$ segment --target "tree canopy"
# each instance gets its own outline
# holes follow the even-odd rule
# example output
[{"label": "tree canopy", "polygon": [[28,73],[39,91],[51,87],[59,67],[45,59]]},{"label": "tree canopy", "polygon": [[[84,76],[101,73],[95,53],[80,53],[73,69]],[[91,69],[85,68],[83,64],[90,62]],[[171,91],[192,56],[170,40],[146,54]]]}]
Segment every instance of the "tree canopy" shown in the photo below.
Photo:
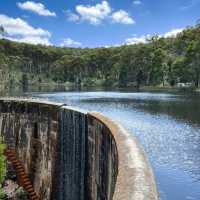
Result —
[{"label": "tree canopy", "polygon": [[[85,49],[77,48],[62,48],[50,46],[33,45],[22,43],[12,42],[5,39],[0,39],[0,77],[1,83],[11,86],[16,85],[24,85],[34,83],[50,82],[59,83],[64,83],[69,82],[74,84],[89,85],[95,85],[99,83],[106,86],[120,86],[125,87],[131,85],[138,87],[141,85],[153,86],[151,85],[169,85],[173,86],[180,82],[187,83],[191,83],[198,88],[200,79],[200,27],[198,23],[195,27],[189,27],[175,37],[167,38],[163,38],[154,36],[146,43],[131,45],[125,45],[118,47]],[[2,26],[0,29],[1,35],[4,31]]]}]

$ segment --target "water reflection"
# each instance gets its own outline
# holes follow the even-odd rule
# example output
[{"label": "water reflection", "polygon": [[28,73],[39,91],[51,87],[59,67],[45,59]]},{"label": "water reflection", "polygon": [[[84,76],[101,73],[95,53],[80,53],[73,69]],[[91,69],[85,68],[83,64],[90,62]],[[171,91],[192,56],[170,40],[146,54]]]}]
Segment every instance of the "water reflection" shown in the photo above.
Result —
[{"label": "water reflection", "polygon": [[61,102],[80,107],[86,110],[92,110],[99,111],[112,118],[119,121],[127,128],[136,135],[144,147],[149,156],[151,162],[155,171],[160,194],[162,200],[185,200],[187,199],[200,200],[200,126],[200,98],[198,95],[188,96],[177,94],[151,93],[131,93],[109,92],[69,92],[67,93],[34,94],[34,96],[51,100]]}]

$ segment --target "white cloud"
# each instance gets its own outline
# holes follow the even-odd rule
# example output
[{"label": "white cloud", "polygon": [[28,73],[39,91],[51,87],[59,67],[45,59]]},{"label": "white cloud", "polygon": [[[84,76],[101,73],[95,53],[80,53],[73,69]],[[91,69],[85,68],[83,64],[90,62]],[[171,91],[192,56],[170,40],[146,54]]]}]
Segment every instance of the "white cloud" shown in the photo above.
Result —
[{"label": "white cloud", "polygon": [[112,45],[105,45],[103,47],[103,45],[99,47],[109,48],[114,47],[119,47],[123,45],[121,44],[114,44]]},{"label": "white cloud", "polygon": [[136,0],[132,2],[134,3],[132,4],[137,5],[141,5],[143,3],[139,0]]},{"label": "white cloud", "polygon": [[42,3],[38,3],[31,1],[27,1],[22,3],[20,1],[19,3],[18,1],[17,6],[20,8],[24,10],[27,10],[35,13],[41,16],[50,16],[55,17],[56,15],[56,13],[54,12],[49,11]]},{"label": "white cloud", "polygon": [[20,18],[14,18],[1,14],[0,15],[0,23],[4,28],[6,32],[6,36],[5,38],[15,41],[31,43],[36,44],[41,44],[50,45],[49,38],[51,37],[51,33],[48,31],[41,28],[35,28],[28,24],[27,22]]},{"label": "white cloud", "polygon": [[64,39],[62,43],[59,45],[62,47],[81,47],[82,45],[83,44],[77,41],[72,40],[74,39],[68,38],[66,39]]},{"label": "white cloud", "polygon": [[91,24],[93,25],[97,25],[101,24],[104,20],[110,20],[115,23],[128,24],[134,24],[135,22],[131,16],[125,11],[124,10],[120,10],[113,12],[113,10],[107,1],[104,0],[104,1],[93,6],[89,5],[83,6],[85,5],[77,5],[75,9],[77,11],[74,13],[70,11],[66,11],[67,17],[68,20],[71,21],[77,22],[78,21],[87,21]]},{"label": "white cloud", "polygon": [[3,38],[17,42],[27,43],[32,44],[37,44],[35,45],[39,44],[47,46],[52,45],[49,40],[48,38],[35,37],[31,37],[27,36],[22,38],[18,38],[10,37],[7,36]]},{"label": "white cloud", "polygon": [[108,2],[106,1],[102,1],[102,3],[98,4],[97,4],[94,6],[89,6],[80,5],[76,6],[76,11],[80,16],[81,19],[87,21],[89,21],[90,24],[97,25],[101,23],[111,12],[111,8]]},{"label": "white cloud", "polygon": [[180,10],[184,11],[188,10],[192,8],[196,5],[200,3],[200,0],[190,0],[190,2],[189,3],[184,5],[180,7]]},{"label": "white cloud", "polygon": [[148,38],[149,40],[151,36],[148,34],[149,35],[144,35],[140,36],[134,35],[133,37],[129,38],[128,37],[125,41],[125,44],[129,45],[133,44],[146,43],[148,42]]},{"label": "white cloud", "polygon": [[65,11],[64,11],[66,15],[68,20],[74,22],[78,22],[80,20],[80,16],[74,13],[69,10]]},{"label": "white cloud", "polygon": [[173,29],[170,31],[160,36],[167,38],[168,37],[174,37],[178,36],[176,35],[180,33],[185,29],[181,28],[178,28],[180,29]]},{"label": "white cloud", "polygon": [[112,17],[112,21],[115,23],[128,24],[134,24],[135,22],[127,12],[123,10],[119,10],[119,11],[114,12],[111,17]]},{"label": "white cloud", "polygon": [[12,36],[16,35],[27,36],[27,35],[32,36],[36,36],[49,37],[52,35],[49,32],[43,29],[39,28],[35,28],[28,24],[27,22],[20,18],[15,18],[9,17],[5,15],[0,14],[0,24],[6,29],[7,33]]},{"label": "white cloud", "polygon": [[[147,43],[150,38],[151,40],[152,35],[148,34],[147,35],[137,36],[138,35],[133,35],[133,37],[128,38],[125,40],[125,44],[127,45],[136,44],[143,43]],[[171,37],[175,37],[185,29],[182,28],[178,28],[180,29],[173,29],[170,31],[163,34],[158,35],[159,38],[163,37],[166,38]]]}]

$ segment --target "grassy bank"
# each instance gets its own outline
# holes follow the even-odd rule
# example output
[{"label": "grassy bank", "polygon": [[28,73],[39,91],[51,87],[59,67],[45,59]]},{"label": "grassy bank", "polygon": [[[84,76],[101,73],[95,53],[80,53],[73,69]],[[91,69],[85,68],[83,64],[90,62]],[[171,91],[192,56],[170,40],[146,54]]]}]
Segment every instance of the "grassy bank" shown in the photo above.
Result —
[{"label": "grassy bank", "polygon": [[5,178],[6,174],[6,159],[4,155],[3,154],[5,147],[5,143],[4,145],[0,139],[0,199],[5,199],[5,195],[2,189],[2,184]]}]

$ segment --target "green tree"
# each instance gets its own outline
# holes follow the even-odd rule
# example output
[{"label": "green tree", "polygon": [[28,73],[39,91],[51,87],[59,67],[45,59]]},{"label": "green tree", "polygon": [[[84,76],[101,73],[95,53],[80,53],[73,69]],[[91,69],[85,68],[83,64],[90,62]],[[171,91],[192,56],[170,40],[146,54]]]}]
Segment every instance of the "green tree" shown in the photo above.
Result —
[{"label": "green tree", "polygon": [[186,56],[186,61],[188,64],[191,70],[192,75],[193,79],[194,82],[196,87],[200,86],[199,85],[200,77],[200,41],[192,41],[189,45],[187,49]]},{"label": "green tree", "polygon": [[164,50],[160,48],[156,48],[155,50],[154,48],[152,59],[150,77],[150,83],[153,84],[157,85],[158,84],[163,83],[164,78],[165,74],[165,69],[166,65],[165,64],[166,54],[165,50]]},{"label": "green tree", "polygon": [[184,82],[182,83],[188,82],[189,79],[190,81],[190,73],[189,68],[188,68],[186,63],[185,58],[184,56],[179,56],[178,58],[177,56],[172,64],[172,68],[170,72],[170,76],[171,80],[170,80],[172,84],[170,85],[175,85],[173,84],[180,82]]},{"label": "green tree", "polygon": [[0,35],[3,35],[5,32],[5,30],[3,26],[0,26]]}]

